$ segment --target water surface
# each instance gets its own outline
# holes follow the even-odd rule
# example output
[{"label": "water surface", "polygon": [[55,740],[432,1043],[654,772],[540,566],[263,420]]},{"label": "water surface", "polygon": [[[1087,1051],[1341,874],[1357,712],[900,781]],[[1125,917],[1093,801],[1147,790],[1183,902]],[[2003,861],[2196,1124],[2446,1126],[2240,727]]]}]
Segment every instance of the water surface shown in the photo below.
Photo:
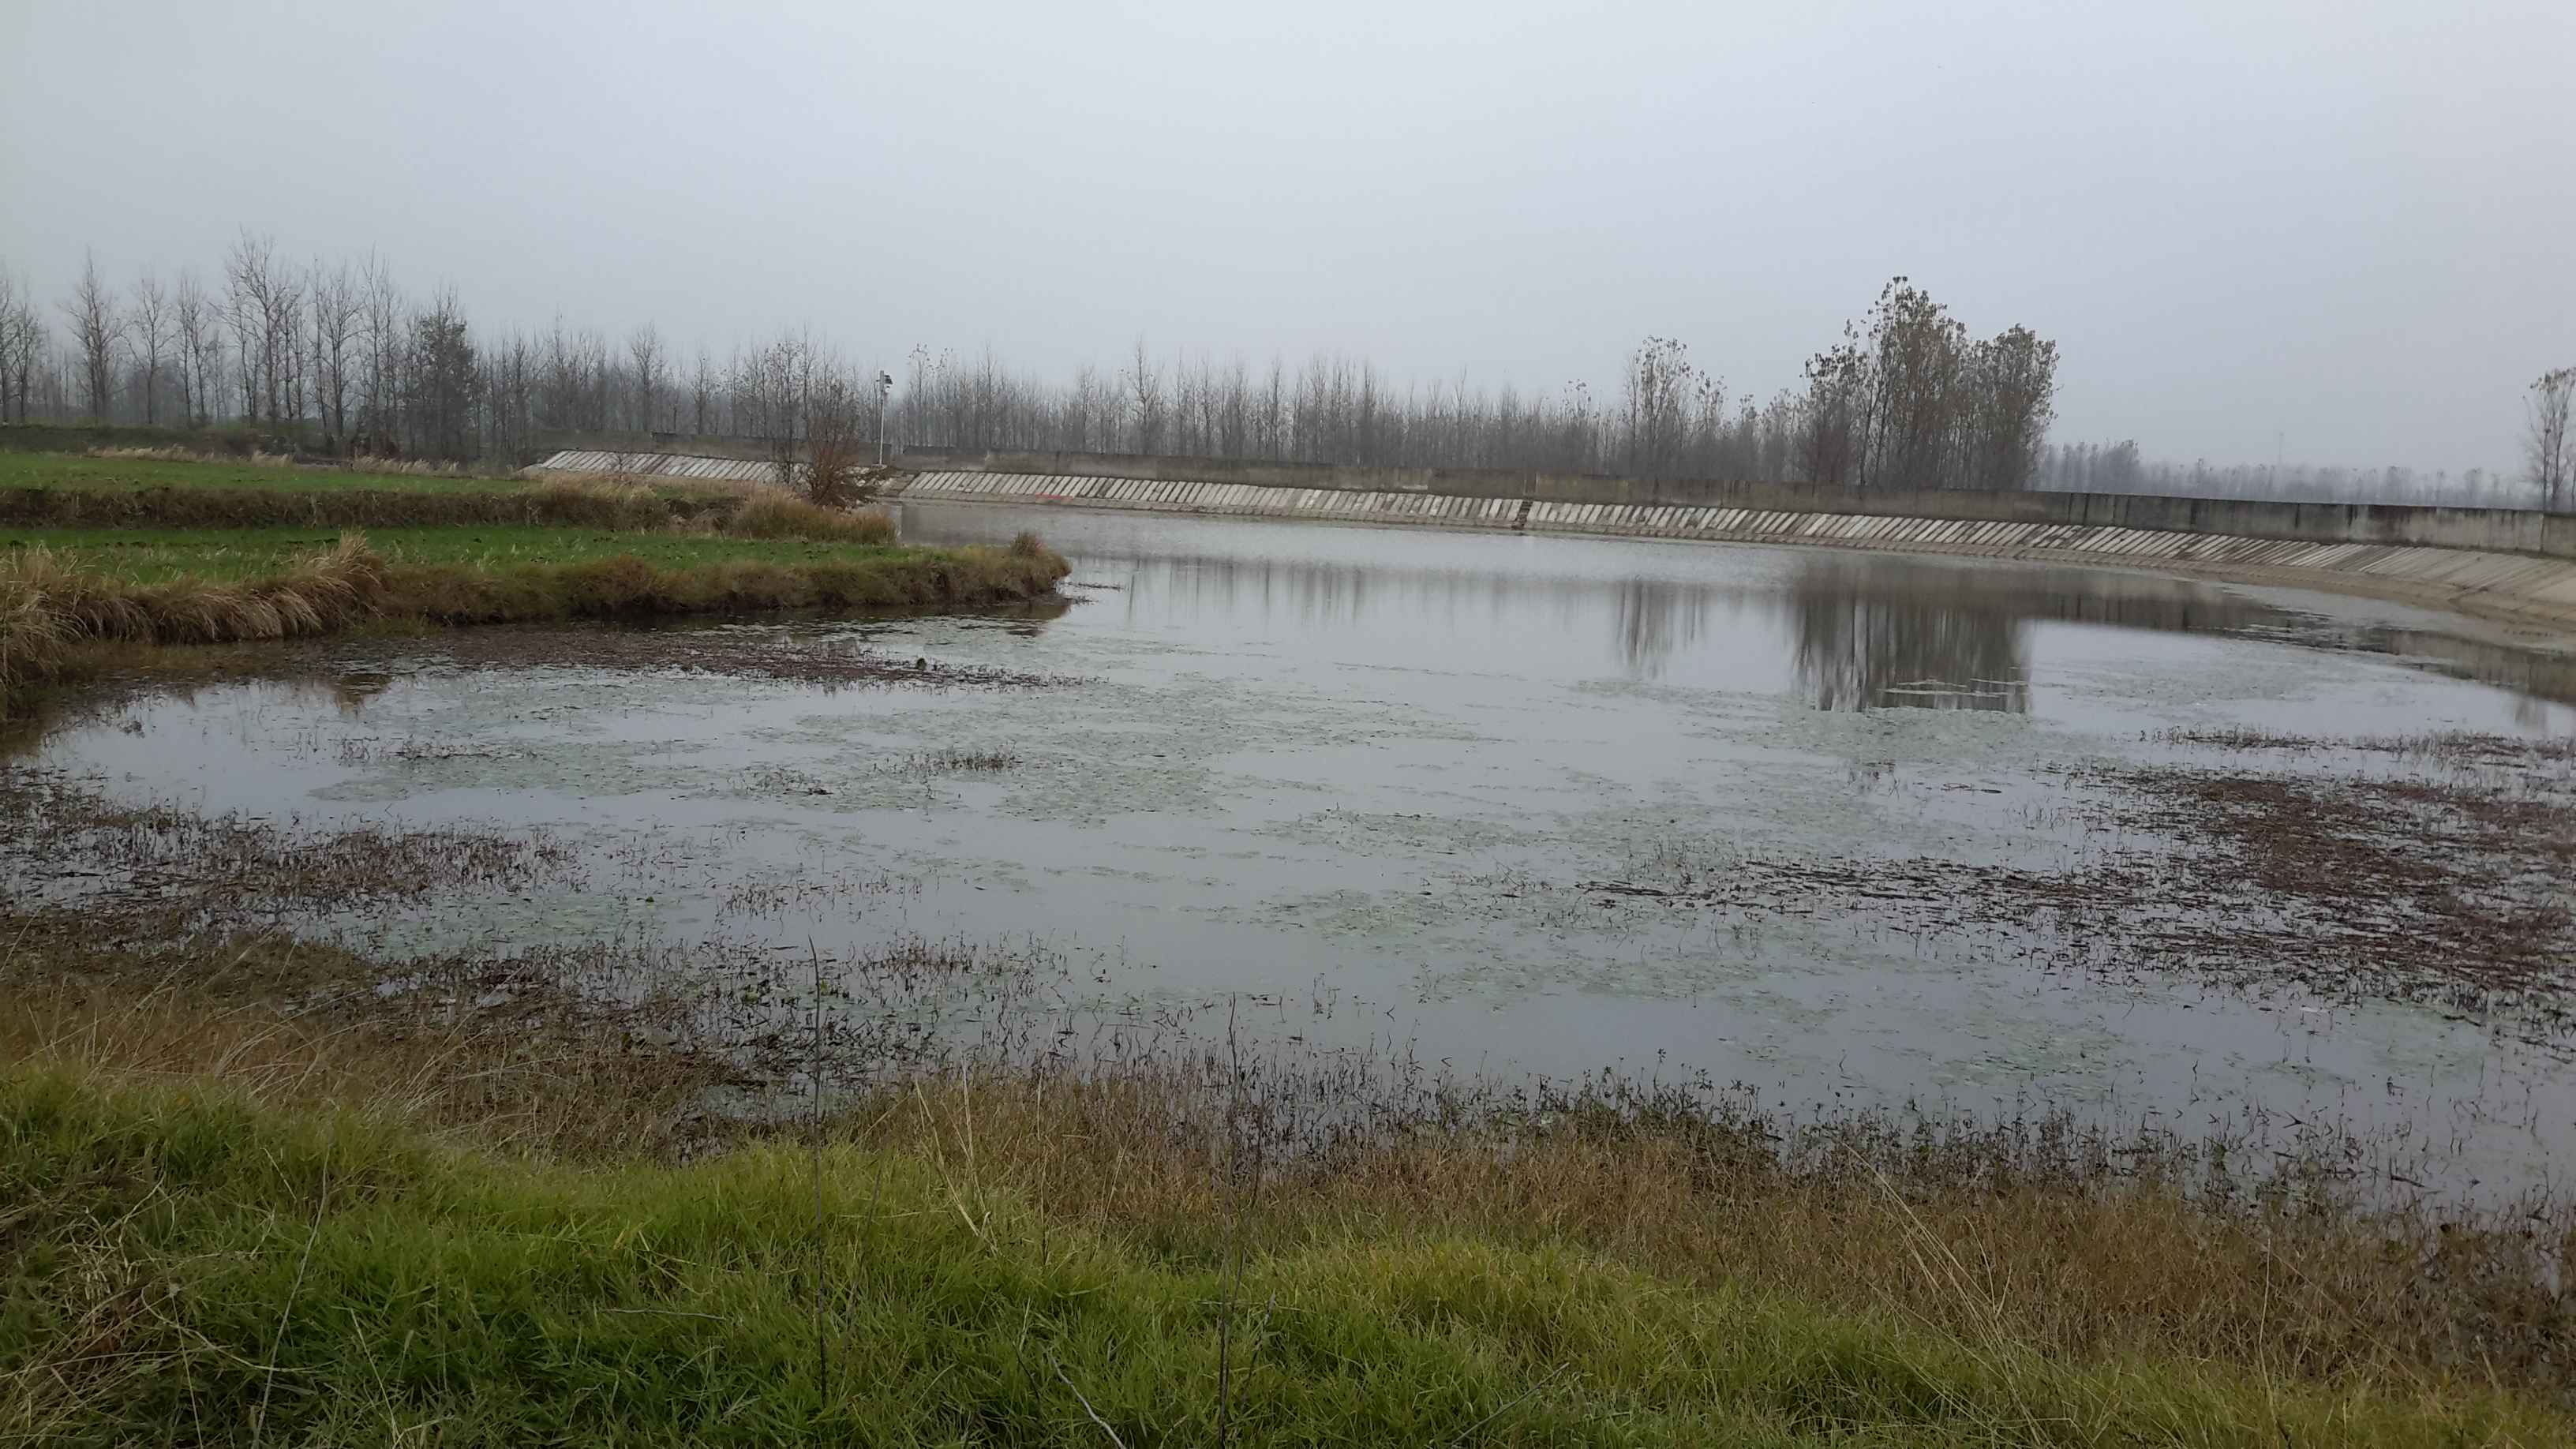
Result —
[{"label": "water surface", "polygon": [[[1763,909],[1700,910],[1600,886],[1720,878],[1758,863],[1915,862],[2057,873],[2171,847],[2092,782],[2101,769],[2221,760],[2174,733],[2327,737],[2457,731],[2540,737],[2576,734],[2576,678],[2562,661],[2421,610],[2100,571],[1769,549],[949,505],[906,505],[908,538],[992,542],[1034,527],[1076,563],[1063,616],[726,626],[816,650],[850,646],[1055,677],[1050,688],[843,688],[620,667],[476,668],[439,639],[310,650],[318,678],[151,693],[37,746],[38,762],[101,777],[117,795],[324,822],[541,824],[585,845],[599,863],[582,886],[368,920],[364,945],[390,953],[602,939],[845,947],[906,937],[1043,944],[1098,1003],[1242,1001],[1250,1029],[1315,1041],[1401,1040],[1429,1061],[1492,1074],[1704,1073],[1792,1107],[1913,1102],[1997,1112],[2043,1103],[2180,1126],[2254,1107],[2417,1141],[2458,1181],[2529,1182],[2576,1139],[2576,1081],[2560,1044],[2500,1033],[2474,1009],[2157,971],[2009,921],[1954,921],[1786,883]],[[2297,767],[2359,773],[2389,767],[2328,750]],[[1016,761],[992,770],[955,768],[960,755]]]}]

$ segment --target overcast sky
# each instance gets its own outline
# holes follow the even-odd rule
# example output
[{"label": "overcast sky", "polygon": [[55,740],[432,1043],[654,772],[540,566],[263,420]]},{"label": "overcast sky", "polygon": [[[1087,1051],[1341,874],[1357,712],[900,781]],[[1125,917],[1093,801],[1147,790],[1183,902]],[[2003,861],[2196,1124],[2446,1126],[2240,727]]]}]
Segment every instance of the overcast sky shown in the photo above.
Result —
[{"label": "overcast sky", "polygon": [[1527,5],[1508,0],[1133,4],[667,5],[644,0],[438,5],[0,0],[0,264],[56,294],[89,244],[112,272],[213,265],[243,223],[294,255],[381,251],[413,287],[453,282],[479,324],[656,322],[686,348],[812,323],[866,360],[949,346],[1053,374],[1115,358],[1140,332],[1160,351],[1366,353],[1399,378],[1607,386],[1640,336],[1677,335],[1737,390],[1776,390],[1896,273],[1910,274],[1981,334],[2024,322],[2062,346],[2059,440],[2136,436],[2152,457],[2295,462],[2511,467],[2527,381],[2576,357],[2576,8],[2559,0],[2172,3]]}]

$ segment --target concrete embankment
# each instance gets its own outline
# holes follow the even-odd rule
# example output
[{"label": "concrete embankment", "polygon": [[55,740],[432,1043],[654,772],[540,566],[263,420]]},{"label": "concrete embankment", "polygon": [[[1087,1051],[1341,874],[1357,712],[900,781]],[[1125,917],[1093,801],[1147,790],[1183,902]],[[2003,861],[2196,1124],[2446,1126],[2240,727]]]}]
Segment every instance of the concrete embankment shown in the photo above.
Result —
[{"label": "concrete embankment", "polygon": [[[2126,568],[2379,597],[2561,630],[2576,629],[2576,518],[2512,510],[2351,504],[2280,503],[2120,494],[1830,491],[1795,486],[1460,470],[1386,469],[1122,455],[973,453],[936,449],[902,449],[889,495],[920,500],[1038,504],[1347,522],[1953,554]],[[714,473],[754,452],[740,441],[641,435],[565,435],[544,468],[622,468],[679,474]]]},{"label": "concrete embankment", "polygon": [[2533,624],[2576,627],[2576,561],[2490,551],[2400,544],[2330,543],[2099,525],[1952,519],[1692,505],[1579,503],[1164,480],[943,471],[919,473],[901,486],[899,496],[911,500],[1029,503],[1281,518],[1970,555],[2143,569],[2383,597]]}]

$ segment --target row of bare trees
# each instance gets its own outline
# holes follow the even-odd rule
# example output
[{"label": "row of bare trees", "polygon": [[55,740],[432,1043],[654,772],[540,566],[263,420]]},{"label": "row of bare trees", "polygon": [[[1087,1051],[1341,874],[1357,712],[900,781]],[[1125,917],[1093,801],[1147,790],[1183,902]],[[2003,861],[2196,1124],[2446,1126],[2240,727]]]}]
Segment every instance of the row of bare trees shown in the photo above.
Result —
[{"label": "row of bare trees", "polygon": [[2534,386],[2532,464],[2524,476],[2169,462],[2142,457],[2136,442],[2050,444],[2058,348],[2021,325],[1979,339],[1922,288],[1900,277],[1829,347],[1806,362],[1800,386],[1767,397],[1732,390],[1676,339],[1650,336],[1632,353],[1610,395],[1577,380],[1551,392],[1443,381],[1396,385],[1366,359],[1327,355],[1293,365],[1156,355],[1139,340],[1114,367],[1079,367],[1067,382],[1013,371],[995,358],[918,349],[885,382],[803,331],[717,355],[703,346],[684,354],[648,322],[621,336],[557,321],[541,331],[475,329],[454,293],[407,294],[381,259],[290,261],[266,238],[245,231],[207,280],[185,269],[170,284],[148,271],[120,289],[91,262],[50,309],[0,268],[0,417],[244,426],[318,451],[524,460],[547,432],[624,430],[765,439],[780,453],[810,451],[818,433],[855,460],[887,439],[904,446],[1197,455],[1370,466],[1483,468],[1801,483],[1864,489],[2058,488],[2305,499],[2576,505],[2576,453],[2567,418],[2576,369],[2560,369]]},{"label": "row of bare trees", "polygon": [[408,295],[381,260],[291,262],[267,238],[245,231],[210,282],[185,269],[170,284],[148,271],[120,290],[90,259],[49,316],[28,286],[0,267],[0,419],[239,427],[283,445],[330,453],[519,460],[544,430],[681,429],[702,433],[745,432],[806,441],[816,408],[829,406],[839,434],[863,427],[873,448],[876,413],[855,372],[827,348],[800,337],[737,353],[721,369],[703,349],[688,370],[648,324],[614,345],[598,331],[564,327],[490,337],[474,329],[453,291]]},{"label": "row of bare trees", "polygon": [[[172,287],[148,272],[120,292],[90,262],[59,307],[59,333],[18,287],[0,295],[0,407],[17,416],[252,426],[330,452],[519,456],[546,430],[643,430],[765,438],[805,448],[817,426],[874,447],[881,415],[890,437],[913,446],[1187,454],[1378,466],[1495,468],[1920,487],[2029,485],[2053,384],[2054,348],[2014,328],[2015,353],[1984,343],[1929,402],[1900,381],[1877,391],[1860,411],[1853,468],[1818,440],[1842,402],[1813,388],[1759,402],[1697,366],[1681,341],[1652,336],[1632,354],[1613,400],[1576,381],[1553,394],[1443,382],[1397,387],[1366,359],[1319,355],[1300,366],[1157,357],[1140,340],[1116,369],[1080,368],[1068,384],[1012,372],[988,353],[972,361],[918,347],[887,387],[802,332],[752,347],[680,357],[648,323],[617,342],[598,330],[564,326],[492,337],[472,329],[453,294],[408,298],[381,260],[290,262],[269,239],[245,231],[210,284],[183,270]],[[1942,408],[1938,449],[1915,438],[1924,407]],[[1874,358],[1858,376],[1897,375]]]},{"label": "row of bare trees", "polygon": [[2215,464],[2207,460],[2181,461],[2143,458],[2134,439],[2105,444],[2074,442],[2044,447],[2034,486],[2049,490],[2136,493],[2287,502],[2375,502],[2472,507],[2527,508],[2540,506],[2545,495],[2521,474],[2481,468],[2424,471],[2401,466],[2363,468],[2296,463]]}]

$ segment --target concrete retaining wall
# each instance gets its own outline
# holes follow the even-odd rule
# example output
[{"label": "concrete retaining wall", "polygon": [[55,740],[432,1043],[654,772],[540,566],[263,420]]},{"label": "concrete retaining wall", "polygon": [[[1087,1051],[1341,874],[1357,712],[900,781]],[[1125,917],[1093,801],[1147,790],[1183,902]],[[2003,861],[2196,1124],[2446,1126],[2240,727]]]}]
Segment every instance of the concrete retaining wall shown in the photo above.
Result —
[{"label": "concrete retaining wall", "polygon": [[898,456],[908,471],[1234,483],[1265,487],[1622,506],[1710,506],[1778,512],[2125,528],[2330,543],[2408,544],[2576,558],[2576,517],[2514,510],[2363,504],[2280,503],[2115,493],[1831,490],[1795,485],[1474,470],[1369,468],[1099,454],[964,453],[910,448]]},{"label": "concrete retaining wall", "polygon": [[[2144,569],[2382,597],[2560,629],[2576,628],[2576,518],[2510,510],[2264,503],[2121,494],[1829,491],[1790,487],[1442,470],[1393,470],[1088,454],[966,454],[911,448],[896,456],[907,471],[885,490],[902,498],[1051,504],[1325,520],[1961,554]],[[579,434],[540,467],[709,477],[761,474],[757,442],[695,439],[663,434]]]},{"label": "concrete retaining wall", "polygon": [[[1119,454],[978,452],[932,448],[901,448],[889,460],[902,471],[1238,484],[1269,488],[1621,506],[1708,506],[1772,512],[2045,524],[2215,534],[2272,540],[2426,546],[2576,559],[2576,515],[2547,515],[2531,511],[2366,504],[2279,503],[2114,493],[1826,490],[1798,485],[1638,479],[1503,470],[1395,469]],[[767,458],[767,445],[758,440],[659,433],[567,433],[547,437],[546,447],[632,454],[673,453],[715,458]]]},{"label": "concrete retaining wall", "polygon": [[2493,550],[2355,541],[2328,542],[2087,522],[1933,517],[1702,504],[1579,502],[1437,493],[1282,487],[1268,484],[941,469],[922,473],[889,490],[904,500],[1051,504],[1228,515],[1958,554],[2155,570],[2382,597],[2535,624],[2576,627],[2576,562]]}]

